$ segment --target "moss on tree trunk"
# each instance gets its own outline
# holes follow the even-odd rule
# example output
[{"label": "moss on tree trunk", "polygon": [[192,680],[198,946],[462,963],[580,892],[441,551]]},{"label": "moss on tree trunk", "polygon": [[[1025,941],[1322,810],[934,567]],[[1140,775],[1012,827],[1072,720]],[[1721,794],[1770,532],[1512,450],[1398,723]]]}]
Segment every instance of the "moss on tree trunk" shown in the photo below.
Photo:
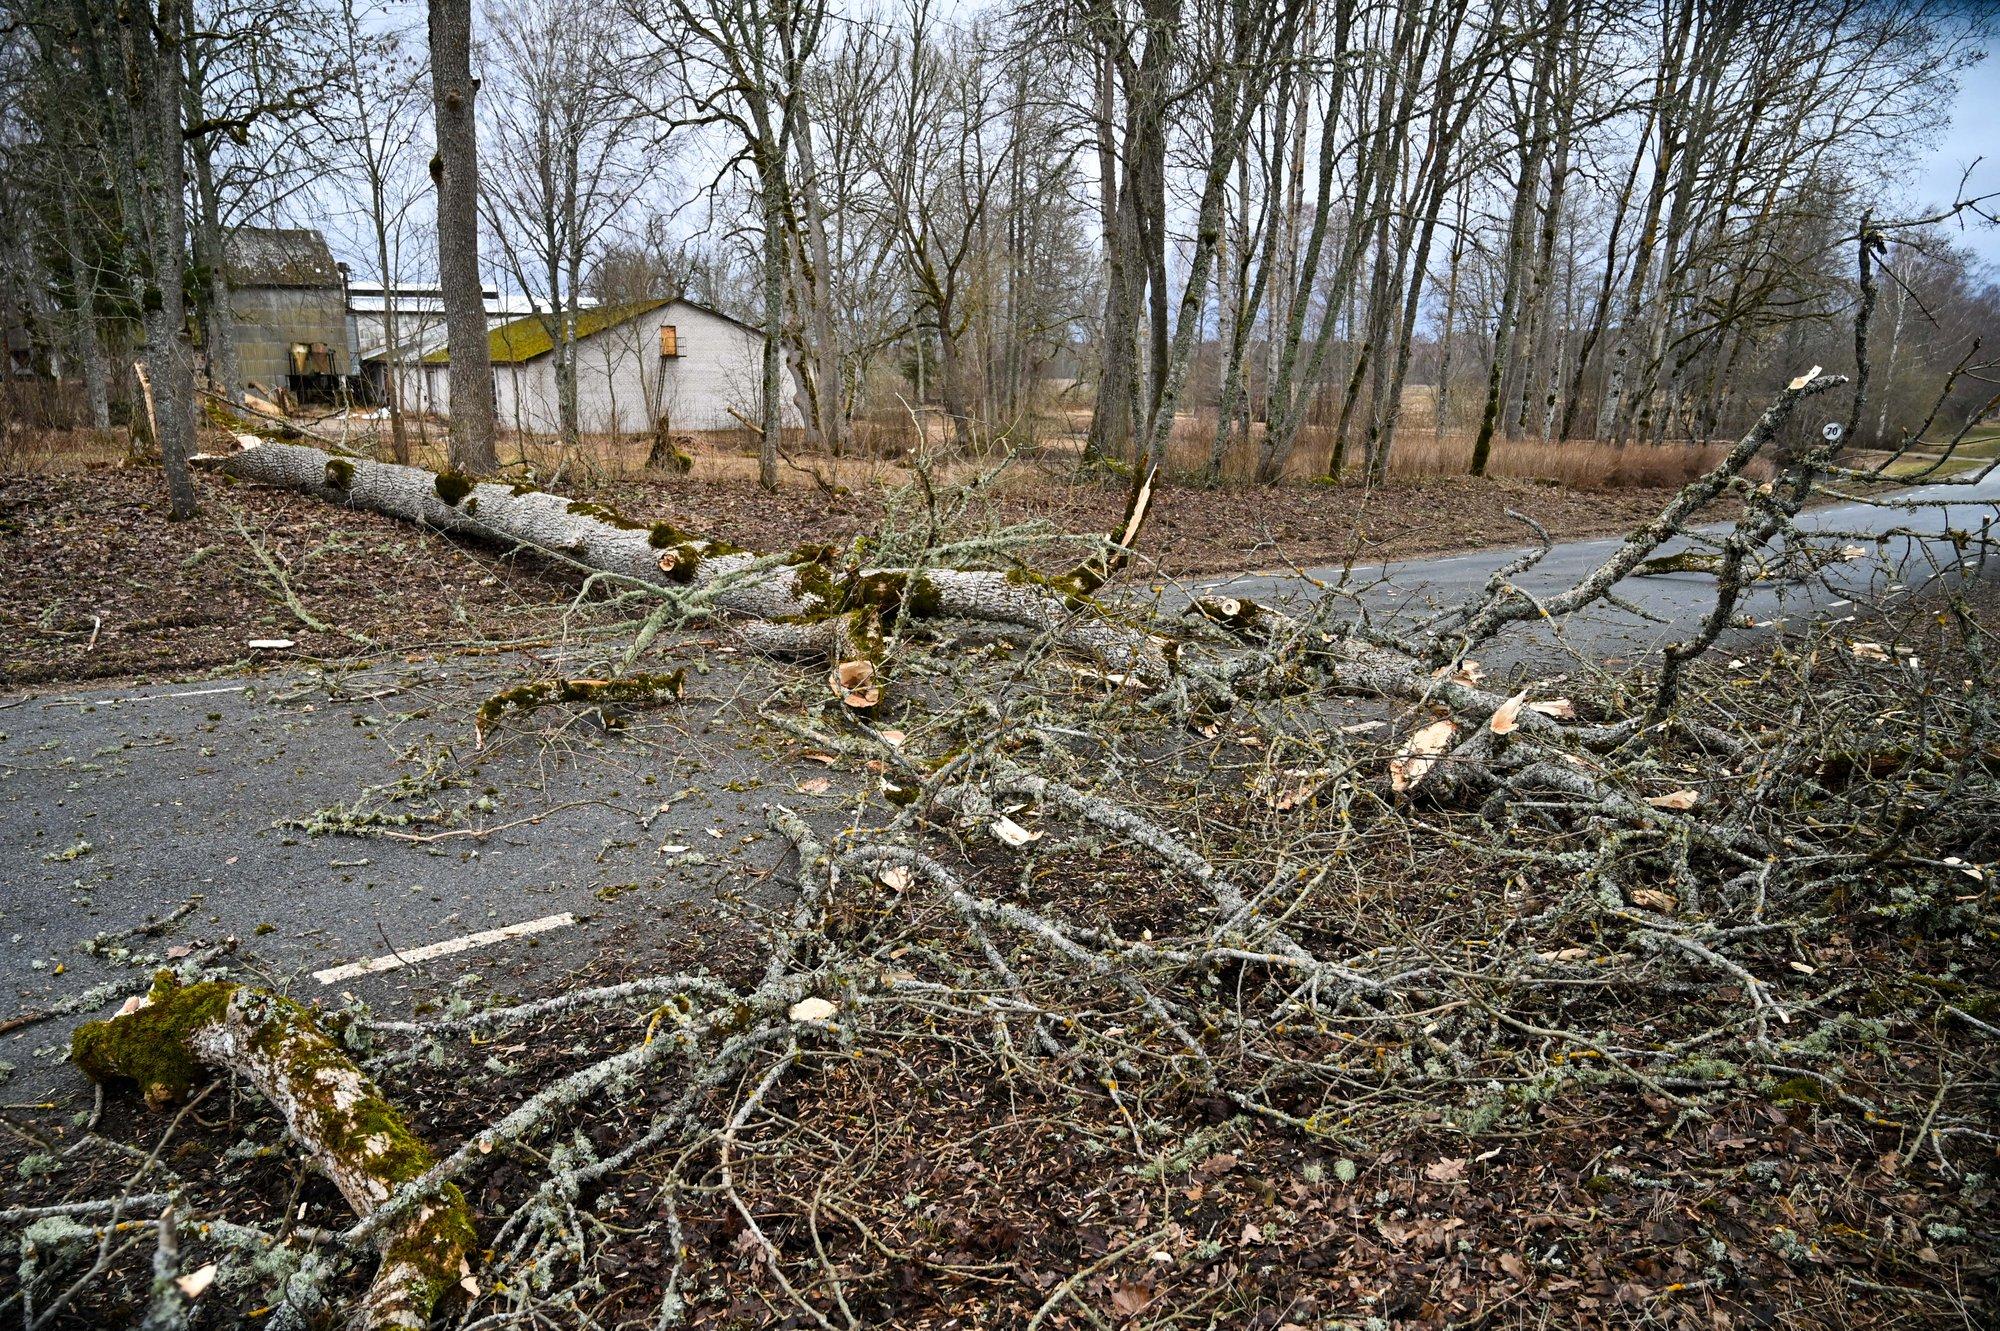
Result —
[{"label": "moss on tree trunk", "polygon": [[[279,1110],[291,1135],[363,1219],[436,1163],[430,1151],[405,1125],[400,1115],[301,1005],[264,990],[216,981],[181,986],[162,971],[144,1006],[106,1021],[87,1023],[72,1036],[72,1060],[98,1083],[136,1082],[150,1107],[159,1108],[183,1100],[209,1069],[229,1071],[244,1079]],[[439,1299],[460,1284],[472,1287],[468,1259],[476,1236],[464,1198],[456,1187],[445,1184],[382,1237],[380,1267],[353,1324],[376,1331],[425,1328]]]}]

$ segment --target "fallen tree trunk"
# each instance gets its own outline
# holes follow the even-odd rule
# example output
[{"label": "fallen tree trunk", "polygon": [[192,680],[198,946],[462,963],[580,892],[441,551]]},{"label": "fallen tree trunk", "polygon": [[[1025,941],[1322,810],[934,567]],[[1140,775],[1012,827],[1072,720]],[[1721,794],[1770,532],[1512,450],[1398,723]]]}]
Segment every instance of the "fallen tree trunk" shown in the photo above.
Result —
[{"label": "fallen tree trunk", "polygon": [[[961,618],[1028,628],[1154,685],[1165,683],[1175,666],[1165,642],[1115,618],[1090,596],[1116,562],[1097,558],[1061,575],[945,568],[895,569],[837,566],[831,547],[806,547],[776,555],[754,553],[659,522],[637,523],[602,505],[563,497],[523,485],[483,482],[454,473],[339,456],[314,448],[239,436],[240,452],[200,457],[200,464],[239,479],[282,486],[454,535],[541,552],[614,580],[678,594],[699,593],[703,603],[759,621],[743,634],[753,646],[775,653],[830,657],[835,662],[880,659],[886,629],[902,616]],[[1148,484],[1139,486],[1115,543],[1126,547],[1135,536],[1151,492]]]},{"label": "fallen tree trunk", "polygon": [[[143,1006],[107,1021],[86,1023],[72,1038],[72,1061],[95,1081],[135,1081],[149,1106],[157,1108],[183,1100],[209,1068],[242,1077],[279,1111],[291,1136],[364,1221],[406,1183],[422,1177],[435,1163],[429,1150],[407,1128],[396,1110],[298,1004],[260,989],[219,982],[178,985],[163,972]],[[369,1331],[423,1331],[440,1296],[462,1284],[472,1290],[469,1261],[476,1237],[464,1196],[449,1183],[437,1189],[377,1239],[382,1258],[375,1278],[349,1325]]]}]

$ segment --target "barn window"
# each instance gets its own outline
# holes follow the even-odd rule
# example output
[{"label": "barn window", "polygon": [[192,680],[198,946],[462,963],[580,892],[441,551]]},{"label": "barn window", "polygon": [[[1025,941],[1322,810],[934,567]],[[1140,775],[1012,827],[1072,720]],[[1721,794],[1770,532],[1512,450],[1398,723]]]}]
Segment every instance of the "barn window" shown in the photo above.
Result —
[{"label": "barn window", "polygon": [[660,352],[661,358],[678,358],[681,354],[678,347],[677,325],[661,325],[659,332]]}]

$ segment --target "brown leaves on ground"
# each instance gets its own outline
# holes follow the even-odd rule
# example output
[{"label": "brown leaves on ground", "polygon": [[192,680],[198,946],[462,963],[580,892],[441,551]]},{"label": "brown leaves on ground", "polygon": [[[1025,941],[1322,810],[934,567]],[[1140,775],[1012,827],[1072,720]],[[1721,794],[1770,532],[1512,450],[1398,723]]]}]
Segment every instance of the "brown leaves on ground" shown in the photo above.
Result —
[{"label": "brown leaves on ground", "polygon": [[[391,519],[337,507],[308,496],[196,477],[204,508],[194,521],[167,523],[161,479],[151,468],[111,468],[76,474],[0,478],[0,687],[135,676],[183,675],[244,662],[347,656],[367,649],[350,632],[387,649],[530,636],[553,626],[573,586],[564,576],[474,550]],[[323,632],[301,623],[232,523],[225,505],[237,510]],[[289,648],[253,648],[257,641],[289,641]]]},{"label": "brown leaves on ground", "polygon": [[[1374,560],[1528,542],[1526,530],[1504,515],[1509,506],[1533,515],[1557,540],[1620,533],[1655,515],[1672,490],[1653,487],[1581,492],[1525,480],[1437,477],[1371,490],[1347,485],[1201,488],[1165,481],[1158,484],[1138,549],[1167,575],[1179,576],[1340,561],[1351,553]],[[592,488],[588,497],[615,503],[635,518],[665,517],[752,549],[786,549],[803,543],[840,543],[878,530],[884,511],[881,493],[858,486],[848,494],[832,496],[789,490],[767,493],[748,482],[679,477],[612,481]],[[1119,478],[1077,473],[1069,463],[1025,464],[977,509],[977,516],[1008,524],[1042,518],[1060,530],[1089,533],[1111,532],[1123,517],[1131,483]]]}]

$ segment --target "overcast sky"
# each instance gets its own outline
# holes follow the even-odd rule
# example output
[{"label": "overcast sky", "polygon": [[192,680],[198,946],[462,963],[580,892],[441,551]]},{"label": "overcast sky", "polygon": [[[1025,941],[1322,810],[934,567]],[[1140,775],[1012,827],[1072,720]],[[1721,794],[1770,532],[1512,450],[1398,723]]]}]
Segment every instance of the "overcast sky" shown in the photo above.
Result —
[{"label": "overcast sky", "polygon": [[[1963,73],[1947,127],[1913,181],[1920,201],[1928,205],[1949,206],[1959,185],[1962,172],[1978,160],[1965,189],[1970,196],[2000,194],[2000,42],[1988,44],[1986,59]],[[2000,228],[1964,214],[1965,223],[1958,240],[2000,270]],[[1989,212],[2000,213],[2000,196],[1981,205]]]}]

